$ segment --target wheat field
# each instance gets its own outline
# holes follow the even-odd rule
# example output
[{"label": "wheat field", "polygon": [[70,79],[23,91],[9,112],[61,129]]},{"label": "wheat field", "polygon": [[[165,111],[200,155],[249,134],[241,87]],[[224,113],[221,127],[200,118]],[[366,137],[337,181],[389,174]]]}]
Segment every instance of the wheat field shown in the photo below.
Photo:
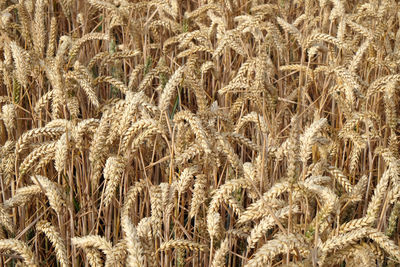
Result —
[{"label": "wheat field", "polygon": [[400,196],[399,84],[400,80],[400,4],[393,0],[153,0],[147,1],[125,0],[0,0],[0,266],[200,266],[211,267],[234,266],[400,266],[399,232]]}]

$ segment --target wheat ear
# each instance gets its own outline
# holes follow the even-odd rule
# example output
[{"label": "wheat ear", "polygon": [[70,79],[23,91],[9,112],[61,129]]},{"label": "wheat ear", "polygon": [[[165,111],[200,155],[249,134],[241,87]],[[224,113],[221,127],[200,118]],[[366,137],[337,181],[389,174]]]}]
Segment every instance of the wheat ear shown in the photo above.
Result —
[{"label": "wheat ear", "polygon": [[9,209],[11,208],[25,205],[28,201],[30,201],[32,197],[41,193],[42,191],[41,187],[38,185],[30,185],[32,186],[28,186],[17,189],[14,195],[3,203],[4,209]]},{"label": "wheat ear", "polygon": [[0,242],[0,251],[14,251],[20,255],[25,263],[26,264],[31,267],[37,267],[38,265],[33,253],[31,249],[23,242],[19,240],[13,239],[1,239]]},{"label": "wheat ear", "polygon": [[221,243],[220,247],[215,253],[211,267],[224,267],[225,265],[225,257],[229,250],[229,237],[226,237]]},{"label": "wheat ear", "polygon": [[50,205],[56,212],[59,216],[63,214],[62,210],[62,206],[67,206],[66,202],[61,190],[56,183],[52,182],[46,177],[38,175],[31,177],[32,181],[36,184],[42,187],[49,201]]},{"label": "wheat ear", "polygon": [[125,167],[125,163],[123,158],[119,156],[112,156],[107,159],[104,170],[104,176],[106,183],[105,191],[104,195],[104,205],[107,207],[110,203],[115,192],[119,182],[121,181],[122,175],[123,172]]},{"label": "wheat ear", "polygon": [[4,210],[3,205],[0,205],[0,225],[2,225],[5,229],[11,233],[15,232],[14,231],[14,225],[10,217],[7,213],[5,209]]},{"label": "wheat ear", "polygon": [[50,222],[44,220],[40,220],[36,225],[36,229],[41,232],[43,232],[46,236],[51,242],[55,248],[57,258],[61,265],[61,266],[65,267],[69,266],[69,262],[65,242],[62,238],[60,233],[57,231],[56,227],[52,226]]},{"label": "wheat ear", "polygon": [[195,250],[202,251],[206,250],[206,249],[205,245],[204,245],[194,242],[187,240],[168,240],[170,241],[163,242],[160,246],[158,250],[161,251],[165,251],[170,250],[173,248],[178,248],[182,249]]}]

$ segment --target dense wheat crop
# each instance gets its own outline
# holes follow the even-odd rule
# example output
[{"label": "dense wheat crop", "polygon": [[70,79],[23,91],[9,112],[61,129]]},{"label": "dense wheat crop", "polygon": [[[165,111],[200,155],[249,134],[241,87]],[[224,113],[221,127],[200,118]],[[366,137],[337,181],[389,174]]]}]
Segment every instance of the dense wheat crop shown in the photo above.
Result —
[{"label": "dense wheat crop", "polygon": [[399,116],[400,62],[400,5],[394,0],[223,0],[86,0],[0,0],[0,265],[7,266],[252,266],[399,266],[400,164]]}]

